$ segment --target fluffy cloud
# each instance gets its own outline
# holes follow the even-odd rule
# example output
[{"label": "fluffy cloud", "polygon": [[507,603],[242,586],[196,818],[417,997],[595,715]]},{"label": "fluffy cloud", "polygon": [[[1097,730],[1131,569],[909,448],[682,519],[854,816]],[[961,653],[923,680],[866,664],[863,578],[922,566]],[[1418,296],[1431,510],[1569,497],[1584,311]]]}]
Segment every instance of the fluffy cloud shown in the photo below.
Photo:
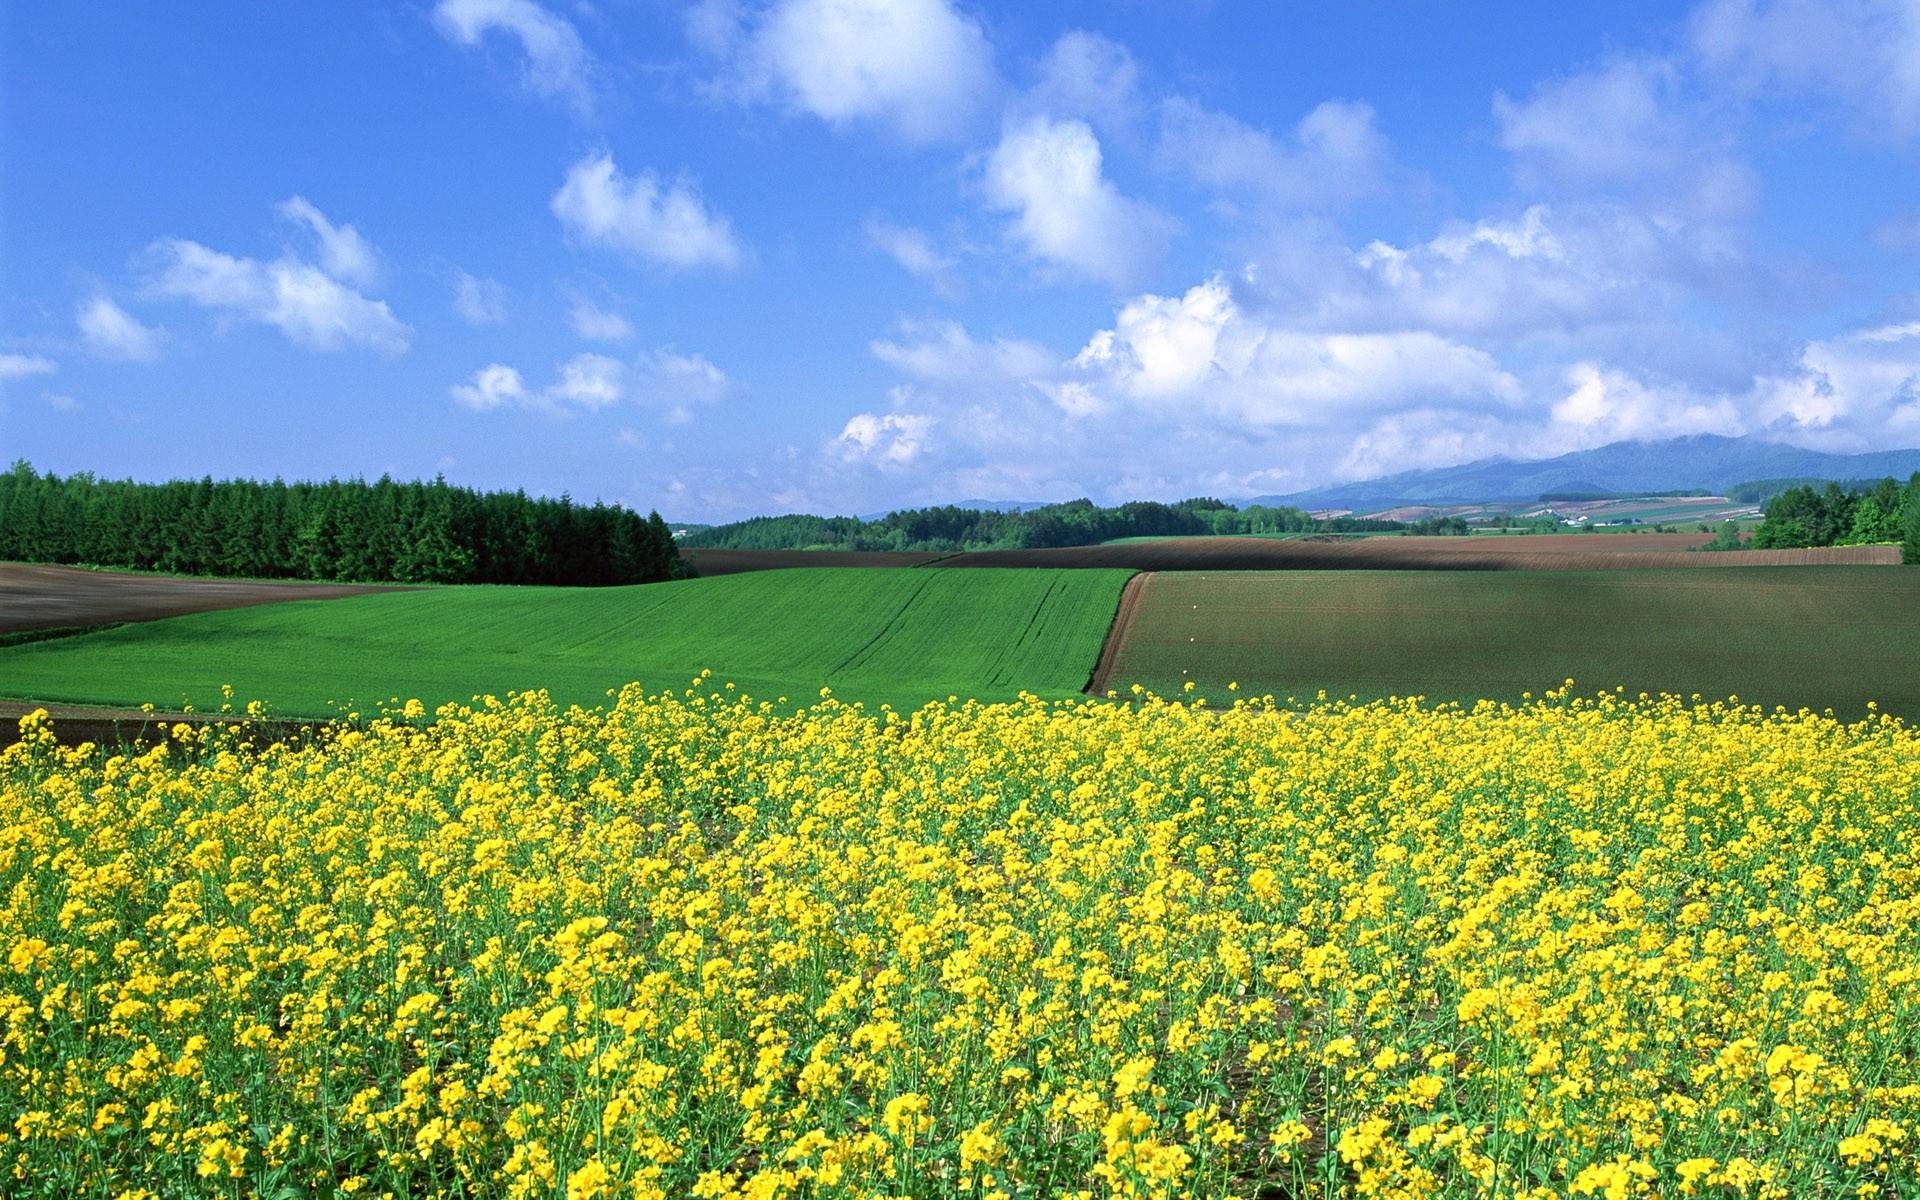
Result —
[{"label": "fluffy cloud", "polygon": [[57,363],[45,357],[10,353],[0,353],[0,383],[57,372]]},{"label": "fluffy cloud", "polygon": [[495,363],[476,370],[469,383],[456,385],[449,389],[449,395],[456,402],[475,411],[488,411],[525,404],[531,395],[526,387],[522,375],[514,368],[505,364]]},{"label": "fluffy cloud", "polygon": [[296,195],[278,206],[279,213],[286,219],[306,226],[316,238],[318,265],[336,279],[364,288],[372,286],[378,281],[379,257],[373,246],[351,225],[337,226],[331,223],[319,209],[304,198]]},{"label": "fluffy cloud", "polygon": [[446,38],[464,46],[476,46],[491,31],[516,39],[525,58],[522,80],[535,93],[566,102],[584,114],[592,108],[592,94],[589,79],[593,61],[572,23],[531,0],[440,0],[434,11],[435,24]]},{"label": "fluffy cloud", "polygon": [[1181,96],[1163,103],[1157,157],[1205,185],[1216,188],[1243,190],[1268,203],[1289,206],[1314,206],[1344,202],[1380,190],[1392,169],[1388,141],[1376,128],[1373,109],[1365,103],[1331,100],[1318,105],[1297,123],[1286,141]]},{"label": "fluffy cloud", "polygon": [[1752,405],[1757,422],[1774,432],[1805,437],[1841,449],[1862,450],[1885,445],[1888,434],[1911,440],[1920,436],[1920,321],[1865,329],[1809,343],[1798,357],[1797,369],[1755,380]]},{"label": "fluffy cloud", "polygon": [[1830,97],[1850,107],[1860,127],[1884,137],[1909,137],[1920,131],[1920,8],[1908,0],[1709,0],[1696,11],[1690,24],[1694,48],[1705,69],[1750,94],[1796,92]]},{"label": "fluffy cloud", "polygon": [[478,326],[502,324],[506,319],[507,288],[495,280],[477,277],[462,270],[456,270],[453,303],[454,312],[467,324]]},{"label": "fluffy cloud", "polygon": [[1424,330],[1377,333],[1318,333],[1280,327],[1241,310],[1223,279],[1216,277],[1179,297],[1141,296],[1121,308],[1113,328],[1095,334],[1073,361],[1090,389],[1148,408],[1207,413],[1219,419],[1261,427],[1322,425],[1348,419],[1355,413],[1448,399],[1465,408],[1508,407],[1522,399],[1521,385],[1489,353]]},{"label": "fluffy cloud", "polygon": [[932,416],[907,412],[876,414],[862,412],[850,418],[834,442],[844,458],[894,468],[905,466],[920,457],[927,448],[927,439],[935,420]]},{"label": "fluffy cloud", "polygon": [[727,62],[717,87],[740,100],[772,99],[838,126],[859,122],[878,122],[914,143],[942,140],[964,133],[998,84],[990,47],[979,25],[944,0],[783,0],[749,11],[731,0],[709,0],[690,11],[687,31],[696,44]]},{"label": "fluffy cloud", "polygon": [[449,397],[462,406],[479,412],[515,408],[553,413],[602,410],[626,403],[659,409],[672,422],[689,421],[695,407],[727,399],[739,393],[739,385],[705,357],[662,348],[648,351],[629,361],[595,353],[580,353],[556,365],[554,382],[537,390],[529,387],[519,370],[496,362],[475,371],[469,381],[449,388]]},{"label": "fluffy cloud", "polygon": [[337,350],[357,345],[394,355],[409,348],[412,330],[394,317],[387,304],[361,294],[315,265],[288,256],[272,262],[225,254],[188,239],[168,238],[153,243],[145,253],[145,287],[148,294],[184,300],[234,318],[272,325],[296,343],[317,350]]},{"label": "fluffy cloud", "polygon": [[731,268],[738,265],[743,255],[726,218],[710,212],[690,184],[680,181],[664,187],[652,172],[646,170],[631,178],[622,174],[609,153],[588,155],[574,165],[551,201],[551,209],[570,235],[583,243],[608,247],[667,266],[685,268],[708,265]]},{"label": "fluffy cloud", "polygon": [[76,324],[89,350],[100,357],[129,361],[150,362],[159,359],[164,343],[162,331],[144,325],[109,298],[99,296],[79,307],[76,316]]},{"label": "fluffy cloud", "polygon": [[1044,116],[1031,118],[1008,128],[986,163],[986,192],[994,208],[1014,214],[1009,235],[1031,257],[1076,276],[1124,287],[1159,257],[1175,226],[1171,219],[1151,207],[1122,195],[1103,173],[1101,145],[1086,121],[1059,121]]},{"label": "fluffy cloud", "polygon": [[578,298],[570,308],[570,321],[577,336],[587,340],[610,342],[624,342],[632,339],[635,333],[632,325],[622,314],[601,309],[588,300]]}]

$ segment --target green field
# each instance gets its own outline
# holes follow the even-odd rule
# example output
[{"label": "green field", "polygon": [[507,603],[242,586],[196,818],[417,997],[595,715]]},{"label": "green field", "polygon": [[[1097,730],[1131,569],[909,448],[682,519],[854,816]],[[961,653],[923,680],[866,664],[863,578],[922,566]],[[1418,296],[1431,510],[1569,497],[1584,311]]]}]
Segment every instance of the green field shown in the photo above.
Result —
[{"label": "green field", "polygon": [[1241,694],[1312,697],[1320,688],[1338,696],[1422,695],[1436,700],[1513,699],[1575,679],[1583,693],[1620,684],[1628,693],[1669,691],[1863,715],[1868,700],[1909,718],[1920,718],[1920,571],[1847,567],[1754,567],[1735,572],[1644,569],[1585,572],[1342,572],[1158,573],[1149,581],[1108,685],[1123,688],[1135,681],[1163,694],[1177,694],[1191,680],[1199,694],[1224,702],[1229,681],[1238,681]]},{"label": "green field", "polygon": [[622,588],[455,587],[253,607],[121,626],[78,636],[0,649],[0,697],[108,705],[218,706],[222,683],[289,716],[328,715],[330,705],[366,707],[396,696],[437,704],[484,694],[545,687],[561,702],[595,702],[609,689],[637,679],[651,689],[682,687],[704,667],[758,698],[808,698],[828,684],[844,699],[913,707],[934,697],[1011,697],[1022,689],[1053,697],[1075,694],[1087,683],[1129,572],[1113,570],[874,570],[794,569]]}]

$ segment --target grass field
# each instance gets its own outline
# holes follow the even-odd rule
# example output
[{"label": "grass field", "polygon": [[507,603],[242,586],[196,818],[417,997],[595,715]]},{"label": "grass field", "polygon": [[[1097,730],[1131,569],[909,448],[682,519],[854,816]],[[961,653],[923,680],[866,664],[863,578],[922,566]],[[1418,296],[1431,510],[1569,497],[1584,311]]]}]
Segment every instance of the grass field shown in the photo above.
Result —
[{"label": "grass field", "polygon": [[1140,683],[1166,695],[1191,680],[1200,694],[1225,700],[1230,680],[1245,694],[1310,697],[1321,689],[1343,696],[1424,695],[1434,699],[1517,698],[1575,677],[1583,691],[1622,684],[1629,693],[1667,691],[1862,714],[1868,699],[1909,718],[1920,717],[1920,640],[1913,631],[1920,608],[1920,571],[1824,567],[1756,567],[1740,571],[1628,570],[1581,572],[1379,572],[1157,573],[1145,582],[1123,639],[1114,649],[1109,687]]},{"label": "grass field", "polygon": [[937,696],[1011,697],[1021,689],[1058,697],[1083,688],[1112,618],[1126,571],[933,571],[795,569],[627,588],[443,588],[205,613],[0,649],[0,697],[101,704],[218,705],[222,683],[287,715],[327,715],[330,701],[364,707],[396,695],[434,704],[544,686],[563,702],[598,702],[608,689],[637,679],[654,688],[679,686],[704,667],[759,698],[809,697],[826,683],[849,699],[911,707]]}]

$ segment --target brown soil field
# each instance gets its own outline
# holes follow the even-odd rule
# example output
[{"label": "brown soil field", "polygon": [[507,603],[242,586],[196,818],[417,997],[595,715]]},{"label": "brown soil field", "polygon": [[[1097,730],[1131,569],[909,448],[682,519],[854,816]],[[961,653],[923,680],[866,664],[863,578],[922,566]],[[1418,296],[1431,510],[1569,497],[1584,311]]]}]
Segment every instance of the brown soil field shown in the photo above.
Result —
[{"label": "brown soil field", "polygon": [[942,567],[1130,568],[1147,571],[1332,569],[1405,570],[1587,570],[1617,568],[1680,567],[1716,568],[1797,565],[1897,565],[1900,551],[1895,545],[1712,553],[1685,549],[1708,539],[1696,534],[1593,534],[1450,537],[1377,537],[1335,542],[1226,537],[1174,539],[1064,548],[970,552],[943,557],[931,565]]},{"label": "brown soil field", "polygon": [[1143,571],[1131,577],[1124,587],[1112,622],[1086,689],[1089,694],[1102,695],[1110,687],[1122,649],[1135,622],[1155,574]]},{"label": "brown soil field", "polygon": [[268,719],[235,719],[218,714],[165,712],[147,713],[137,709],[119,709],[0,700],[0,749],[19,741],[19,719],[39,708],[48,711],[58,743],[72,747],[89,741],[102,746],[149,747],[169,740],[171,725],[182,722],[198,725],[223,722],[240,724],[245,739],[256,743],[290,740],[322,734],[326,723]]},{"label": "brown soil field", "polygon": [[690,562],[702,578],[754,571],[807,567],[911,567],[923,565],[947,556],[944,552],[799,550],[752,550],[683,548],[680,555]]},{"label": "brown soil field", "polygon": [[195,578],[89,570],[55,565],[0,563],[0,634],[39,630],[144,621],[192,613],[295,600],[330,599],[390,589],[378,586]]}]

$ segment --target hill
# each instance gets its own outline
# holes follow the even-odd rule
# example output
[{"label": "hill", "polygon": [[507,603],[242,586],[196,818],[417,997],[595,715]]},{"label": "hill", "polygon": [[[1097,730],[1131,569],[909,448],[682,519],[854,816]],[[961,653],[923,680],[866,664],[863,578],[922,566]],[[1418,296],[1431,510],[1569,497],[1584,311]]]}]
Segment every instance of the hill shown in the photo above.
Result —
[{"label": "hill", "polygon": [[1920,448],[1847,455],[1829,454],[1750,437],[1694,436],[1649,442],[1620,442],[1544,460],[1526,461],[1496,458],[1450,467],[1409,471],[1374,479],[1327,486],[1290,494],[1254,498],[1249,504],[1287,505],[1311,510],[1340,509],[1371,511],[1415,503],[1495,501],[1530,501],[1551,492],[1604,492],[1635,495],[1704,487],[1720,494],[1742,482],[1792,477],[1846,479],[1894,477],[1903,480],[1920,468]]},{"label": "hill", "polygon": [[704,667],[758,698],[809,698],[827,684],[847,698],[912,708],[935,697],[1012,698],[1019,690],[1064,697],[1084,688],[1112,619],[1127,571],[936,571],[876,568],[773,571],[641,586],[596,589],[453,587],[277,604],[139,623],[0,649],[0,692],[11,698],[109,705],[216,708],[225,683],[242,699],[261,699],[285,716],[327,716],[331,702],[365,709],[391,697],[418,698],[431,707],[480,694],[546,688],[561,702],[601,702],[607,689],[637,680],[654,690],[683,687]]}]

